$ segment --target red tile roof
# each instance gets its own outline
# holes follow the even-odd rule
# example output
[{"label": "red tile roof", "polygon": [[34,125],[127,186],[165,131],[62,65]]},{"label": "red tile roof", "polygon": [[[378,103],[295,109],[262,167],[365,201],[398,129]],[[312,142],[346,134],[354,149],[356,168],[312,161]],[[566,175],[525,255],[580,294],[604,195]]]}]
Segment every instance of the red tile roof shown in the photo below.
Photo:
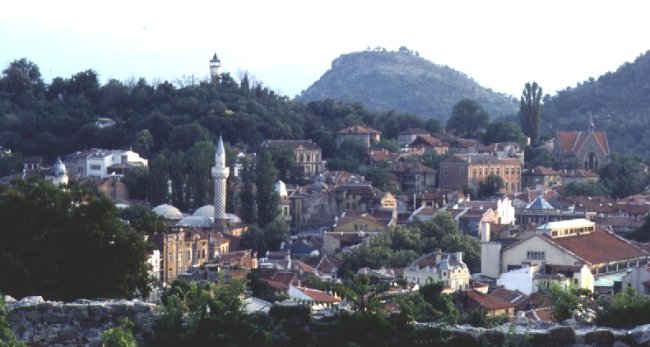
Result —
[{"label": "red tile roof", "polygon": [[596,230],[591,233],[573,236],[551,238],[549,235],[543,235],[549,242],[569,251],[582,260],[590,264],[600,264],[615,261],[619,261],[636,258],[649,255],[648,253],[637,247],[630,242],[614,234],[596,226]]},{"label": "red tile roof", "polygon": [[466,292],[468,298],[487,310],[507,309],[510,308],[514,309],[514,304],[495,296],[483,294],[475,291]]},{"label": "red tile roof", "polygon": [[579,131],[575,131],[571,132],[559,132],[558,135],[560,149],[561,153],[577,153],[585,143],[590,134],[594,134],[593,135],[598,145],[604,153],[609,153],[609,149],[605,133],[602,131],[587,132]]},{"label": "red tile roof", "polygon": [[418,144],[431,147],[438,147],[443,146],[442,142],[438,139],[428,134],[421,134],[423,135],[418,135],[415,140],[411,142],[410,147],[417,147]]},{"label": "red tile roof", "polygon": [[316,302],[323,303],[337,303],[341,301],[341,299],[334,296],[326,292],[318,290],[305,287],[295,287]]},{"label": "red tile roof", "polygon": [[382,161],[396,161],[403,155],[399,153],[394,153],[389,151],[385,149],[377,149],[379,150],[370,149],[368,155],[372,160],[377,162]]},{"label": "red tile roof", "polygon": [[355,126],[351,126],[344,128],[343,128],[337,131],[337,134],[382,134],[382,132],[375,129],[360,125],[353,125]]}]

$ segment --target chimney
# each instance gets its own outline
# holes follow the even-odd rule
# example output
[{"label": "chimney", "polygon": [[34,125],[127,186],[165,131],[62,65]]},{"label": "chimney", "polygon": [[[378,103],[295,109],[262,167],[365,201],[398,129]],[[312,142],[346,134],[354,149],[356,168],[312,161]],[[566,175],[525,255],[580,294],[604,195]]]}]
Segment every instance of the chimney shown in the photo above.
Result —
[{"label": "chimney", "polygon": [[463,252],[456,252],[455,255],[456,260],[460,263],[464,262],[463,261]]},{"label": "chimney", "polygon": [[490,224],[486,222],[480,222],[479,227],[479,231],[481,242],[490,242]]},{"label": "chimney", "polygon": [[435,249],[435,264],[439,264],[441,260],[442,256],[442,253],[440,248],[436,248],[438,249]]}]

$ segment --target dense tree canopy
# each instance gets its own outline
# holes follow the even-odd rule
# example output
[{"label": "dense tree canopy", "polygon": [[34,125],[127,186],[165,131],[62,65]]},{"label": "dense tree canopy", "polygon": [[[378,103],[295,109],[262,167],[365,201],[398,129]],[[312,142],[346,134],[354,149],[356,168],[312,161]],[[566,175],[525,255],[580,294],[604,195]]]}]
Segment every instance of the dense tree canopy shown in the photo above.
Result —
[{"label": "dense tree canopy", "polygon": [[142,236],[118,218],[117,210],[110,200],[89,190],[72,185],[65,191],[43,180],[17,181],[14,186],[0,186],[0,214],[4,227],[0,229],[0,237],[4,240],[0,244],[0,290],[15,297],[41,295],[48,299],[65,300],[80,298],[115,297],[134,297],[139,292],[146,295],[148,291],[147,267],[145,261],[149,247]]},{"label": "dense tree canopy", "polygon": [[451,132],[460,137],[467,138],[478,139],[489,122],[489,115],[476,101],[469,99],[464,99],[460,101],[453,107],[451,116],[447,122],[446,129]]}]

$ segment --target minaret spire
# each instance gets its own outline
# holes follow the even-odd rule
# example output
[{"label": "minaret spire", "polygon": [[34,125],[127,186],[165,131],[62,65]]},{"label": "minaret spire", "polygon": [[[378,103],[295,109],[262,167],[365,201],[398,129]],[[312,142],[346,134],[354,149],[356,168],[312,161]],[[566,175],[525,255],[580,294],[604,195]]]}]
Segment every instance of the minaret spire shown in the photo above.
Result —
[{"label": "minaret spire", "polygon": [[215,228],[219,231],[223,232],[226,228],[226,223],[227,217],[225,212],[226,200],[226,181],[229,176],[229,167],[226,166],[226,157],[222,138],[220,135],[215,153],[215,165],[211,171],[214,182],[214,208]]}]

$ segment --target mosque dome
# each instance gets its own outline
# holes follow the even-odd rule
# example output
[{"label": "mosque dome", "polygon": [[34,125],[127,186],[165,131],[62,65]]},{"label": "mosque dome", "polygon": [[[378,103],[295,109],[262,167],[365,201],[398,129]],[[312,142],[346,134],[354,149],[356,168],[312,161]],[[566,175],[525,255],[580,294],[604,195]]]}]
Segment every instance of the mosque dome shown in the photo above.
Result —
[{"label": "mosque dome", "polygon": [[227,220],[232,224],[234,224],[241,223],[242,222],[240,218],[237,215],[229,213],[226,213]]},{"label": "mosque dome", "polygon": [[321,181],[317,181],[313,183],[312,183],[310,187],[312,191],[319,191],[317,192],[323,191],[328,189],[328,185],[325,183]]},{"label": "mosque dome", "polygon": [[193,216],[214,218],[214,205],[210,204],[207,204],[197,209],[192,215]]},{"label": "mosque dome", "polygon": [[183,218],[183,214],[175,207],[171,205],[167,204],[164,204],[157,206],[151,210],[155,213],[155,214],[166,219],[177,220]]},{"label": "mosque dome", "polygon": [[286,188],[286,186],[284,182],[280,180],[277,180],[275,184],[275,190],[279,195],[281,197],[287,197],[288,195]]},{"label": "mosque dome", "polygon": [[196,216],[188,216],[181,219],[175,226],[185,227],[208,228],[214,225],[214,218],[212,217],[200,216]]},{"label": "mosque dome", "polygon": [[60,157],[59,158],[58,156],[56,161],[53,165],[51,171],[52,176],[57,177],[61,177],[67,175],[67,170]]}]

